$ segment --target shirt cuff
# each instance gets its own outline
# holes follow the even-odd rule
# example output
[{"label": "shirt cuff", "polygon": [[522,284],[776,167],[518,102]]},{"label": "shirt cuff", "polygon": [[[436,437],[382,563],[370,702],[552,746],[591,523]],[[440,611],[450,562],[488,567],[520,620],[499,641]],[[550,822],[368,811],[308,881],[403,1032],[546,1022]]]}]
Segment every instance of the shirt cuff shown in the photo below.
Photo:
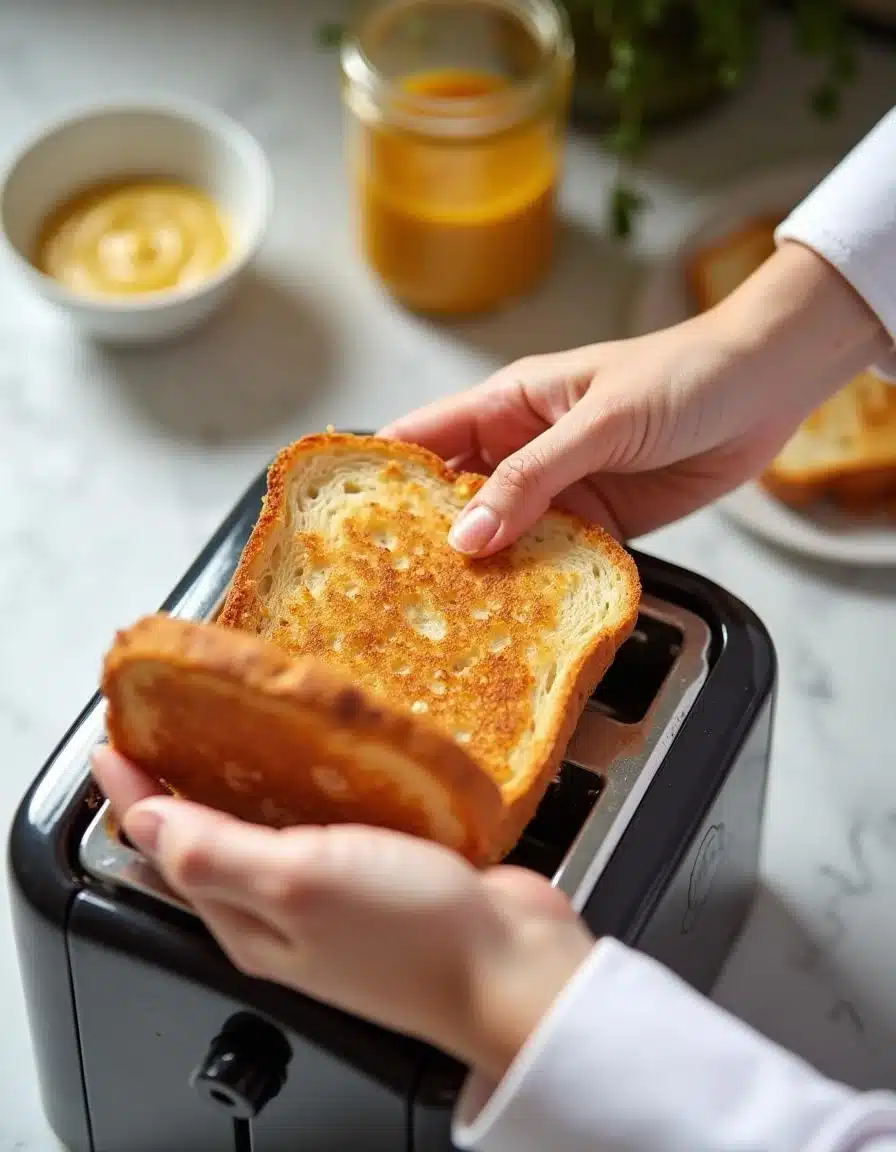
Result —
[{"label": "shirt cuff", "polygon": [[896,111],[895,107],[875,127],[782,223],[775,232],[776,243],[791,239],[809,247],[838,270],[874,312],[887,332],[895,348],[872,369],[885,379],[896,380]]},{"label": "shirt cuff", "polygon": [[721,1152],[752,1147],[774,1152],[804,1148],[852,1099],[851,1091],[826,1079],[702,997],[660,965],[610,939],[600,941],[496,1088],[474,1074],[465,1085],[454,1116],[453,1141],[464,1152],[592,1152],[597,1146],[637,1152]]},{"label": "shirt cuff", "polygon": [[896,1097],[889,1093],[877,1092],[854,1096],[853,1101],[837,1114],[807,1147],[803,1152],[896,1152]]}]

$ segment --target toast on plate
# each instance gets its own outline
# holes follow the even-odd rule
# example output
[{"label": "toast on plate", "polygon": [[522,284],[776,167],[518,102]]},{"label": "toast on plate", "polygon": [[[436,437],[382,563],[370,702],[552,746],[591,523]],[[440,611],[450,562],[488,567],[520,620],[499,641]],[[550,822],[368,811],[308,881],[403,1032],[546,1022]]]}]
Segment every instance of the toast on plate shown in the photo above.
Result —
[{"label": "toast on plate", "polygon": [[869,371],[859,375],[808,417],[765,472],[762,481],[769,491],[792,507],[805,506],[820,499],[828,499],[855,513],[873,514],[885,510],[892,511],[896,493],[896,389]]},{"label": "toast on plate", "polygon": [[[359,735],[332,703],[338,684],[353,691],[364,716],[379,715],[376,748],[404,757],[400,762],[382,755],[377,763],[389,809],[362,784],[367,748],[337,764],[348,791],[314,788],[314,820],[384,823],[431,837],[450,810],[463,813],[464,853],[481,864],[500,859],[514,847],[555,775],[584,705],[636,623],[640,596],[638,571],[627,551],[601,530],[561,511],[550,511],[514,545],[492,558],[476,561],[457,554],[446,542],[451,522],[482,483],[483,476],[453,473],[434,455],[417,447],[370,437],[324,434],[306,437],[282,451],[270,468],[265,502],[215,626],[195,626],[187,665],[177,644],[163,647],[149,680],[166,686],[152,696],[156,727],[165,731],[164,750],[133,757],[184,795],[199,799],[198,789],[218,807],[270,823],[258,805],[267,796],[291,819],[305,811],[314,767],[327,768],[327,732],[340,746]],[[131,756],[141,708],[133,704],[125,724],[125,695],[115,678],[134,636],[124,635],[107,659],[105,689],[118,697],[110,727],[113,743]],[[247,742],[266,747],[259,717],[269,706],[278,717],[275,796],[265,761],[252,781],[239,772]],[[415,755],[434,787],[404,788]],[[254,675],[255,660],[271,662],[271,674]],[[494,821],[494,789],[500,798],[500,820]],[[216,734],[214,746],[202,743],[205,729]],[[228,657],[228,636],[241,647]],[[400,808],[395,792],[415,802]],[[143,643],[150,656],[155,633]],[[307,730],[318,733],[309,750]]]},{"label": "toast on plate", "polygon": [[[896,510],[896,390],[867,371],[856,376],[839,392],[806,418],[760,479],[763,486],[780,501],[792,507],[804,507],[826,498],[854,514],[875,515]],[[701,312],[714,306],[756,270],[773,251],[777,218],[761,217],[694,253],[685,272],[694,299]]]}]

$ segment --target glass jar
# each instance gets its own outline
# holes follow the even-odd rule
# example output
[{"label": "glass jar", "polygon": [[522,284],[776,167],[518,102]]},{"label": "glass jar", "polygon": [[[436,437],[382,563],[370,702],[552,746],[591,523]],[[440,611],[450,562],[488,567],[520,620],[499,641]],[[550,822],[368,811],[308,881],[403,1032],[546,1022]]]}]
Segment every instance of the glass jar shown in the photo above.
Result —
[{"label": "glass jar", "polygon": [[342,48],[343,91],[347,115],[347,154],[362,250],[366,261],[389,291],[407,307],[426,314],[459,315],[488,310],[535,287],[547,272],[552,258],[558,188],[572,74],[573,48],[565,12],[553,0],[378,0],[363,6]]}]

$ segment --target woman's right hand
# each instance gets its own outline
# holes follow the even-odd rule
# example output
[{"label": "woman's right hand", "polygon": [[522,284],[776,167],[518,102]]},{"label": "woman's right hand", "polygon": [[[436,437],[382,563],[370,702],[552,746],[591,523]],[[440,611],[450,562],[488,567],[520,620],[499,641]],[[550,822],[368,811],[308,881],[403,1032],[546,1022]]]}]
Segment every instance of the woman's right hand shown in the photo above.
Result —
[{"label": "woman's right hand", "polygon": [[418,410],[383,429],[381,434],[427,447],[457,468],[491,476],[454,524],[450,539],[459,552],[487,556],[510,544],[554,503],[600,524],[622,539],[634,538],[692,512],[762,472],[805,415],[887,347],[887,338],[876,318],[840,275],[806,247],[787,242],[755,275],[711,312],[647,336],[521,360],[470,390]]}]

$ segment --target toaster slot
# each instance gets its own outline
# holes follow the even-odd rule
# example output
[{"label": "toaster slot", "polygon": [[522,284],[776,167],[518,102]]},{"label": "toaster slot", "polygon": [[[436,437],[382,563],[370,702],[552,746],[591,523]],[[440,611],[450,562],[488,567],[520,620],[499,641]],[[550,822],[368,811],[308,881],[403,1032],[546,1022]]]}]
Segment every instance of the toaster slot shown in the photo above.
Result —
[{"label": "toaster slot", "polygon": [[637,625],[587,706],[566,752],[567,759],[602,778],[602,790],[553,874],[553,883],[565,893],[575,908],[580,911],[633,816],[709,675],[712,634],[706,622],[681,606],[644,595]]},{"label": "toaster slot", "polygon": [[577,764],[566,761],[540,804],[535,816],[529,824],[520,843],[508,859],[507,863],[526,867],[551,878],[556,872],[598,800],[603,787],[603,779],[594,772]]},{"label": "toaster slot", "polygon": [[630,637],[618,652],[613,663],[589,701],[589,707],[600,712],[621,724],[638,724],[643,721],[680,655],[683,639],[682,631],[671,624],[642,612]]}]

